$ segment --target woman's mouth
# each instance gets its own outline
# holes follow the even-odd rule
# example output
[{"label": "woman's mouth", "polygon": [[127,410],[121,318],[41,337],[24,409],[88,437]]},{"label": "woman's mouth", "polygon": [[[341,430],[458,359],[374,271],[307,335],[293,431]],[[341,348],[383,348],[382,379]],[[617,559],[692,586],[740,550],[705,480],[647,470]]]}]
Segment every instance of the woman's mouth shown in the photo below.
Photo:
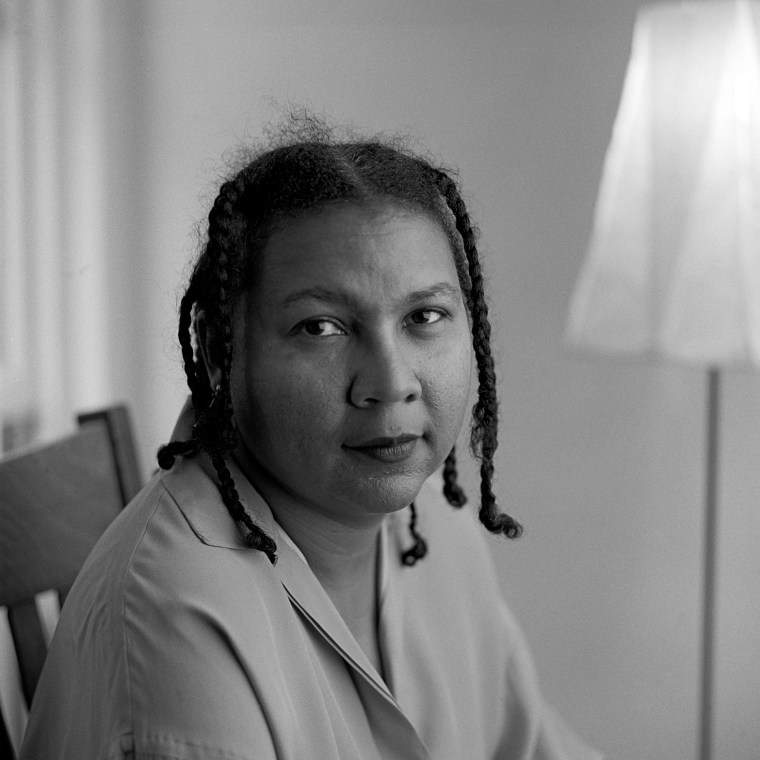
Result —
[{"label": "woman's mouth", "polygon": [[406,460],[413,454],[420,436],[409,434],[399,436],[375,438],[352,446],[344,446],[349,450],[385,463],[396,463]]}]

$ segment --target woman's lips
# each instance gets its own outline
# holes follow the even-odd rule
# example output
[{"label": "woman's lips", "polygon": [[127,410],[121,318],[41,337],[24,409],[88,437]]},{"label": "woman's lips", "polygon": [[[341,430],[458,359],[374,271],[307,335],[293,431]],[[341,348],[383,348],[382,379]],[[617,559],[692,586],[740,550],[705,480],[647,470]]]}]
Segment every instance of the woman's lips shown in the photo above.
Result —
[{"label": "woman's lips", "polygon": [[347,446],[345,448],[364,456],[386,463],[396,463],[406,460],[413,454],[420,436],[409,434],[399,436],[374,438],[357,445]]}]

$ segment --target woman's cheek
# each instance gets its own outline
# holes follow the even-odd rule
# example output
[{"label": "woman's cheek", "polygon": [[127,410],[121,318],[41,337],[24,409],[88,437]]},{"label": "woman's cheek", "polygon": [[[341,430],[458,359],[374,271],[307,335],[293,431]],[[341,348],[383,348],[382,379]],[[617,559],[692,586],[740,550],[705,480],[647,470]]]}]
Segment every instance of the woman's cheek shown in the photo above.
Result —
[{"label": "woman's cheek", "polygon": [[469,399],[469,385],[470,377],[469,370],[462,372],[459,367],[448,366],[437,375],[434,380],[427,385],[427,391],[425,400],[430,416],[434,421],[437,432],[447,438],[456,438],[463,422]]},{"label": "woman's cheek", "polygon": [[472,351],[468,343],[460,340],[447,351],[441,351],[438,355],[434,371],[428,374],[428,380],[431,390],[431,395],[440,399],[446,399],[446,403],[457,405],[465,403],[469,393],[473,367],[473,360]]}]

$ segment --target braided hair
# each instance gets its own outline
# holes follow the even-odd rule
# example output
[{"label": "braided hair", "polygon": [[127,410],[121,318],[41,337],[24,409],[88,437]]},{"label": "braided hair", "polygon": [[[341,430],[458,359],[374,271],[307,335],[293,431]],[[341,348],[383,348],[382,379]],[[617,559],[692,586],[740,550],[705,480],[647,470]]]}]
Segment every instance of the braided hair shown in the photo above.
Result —
[{"label": "braided hair", "polygon": [[[480,463],[481,494],[480,521],[491,532],[516,538],[523,530],[516,521],[499,510],[492,488],[494,454],[497,446],[497,405],[495,373],[490,344],[490,326],[476,241],[477,235],[457,186],[449,173],[398,144],[376,140],[334,140],[312,121],[307,139],[289,129],[284,143],[260,152],[222,185],[208,217],[208,234],[180,305],[178,335],[195,417],[190,440],[172,442],[160,448],[157,461],[162,469],[171,468],[177,456],[192,456],[204,450],[217,473],[219,490],[227,510],[243,531],[248,545],[265,553],[273,564],[276,560],[276,542],[252,520],[242,504],[226,460],[239,442],[231,400],[230,381],[233,358],[233,314],[237,301],[256,276],[256,261],[272,233],[289,219],[336,204],[386,202],[426,215],[438,222],[447,235],[470,319],[478,376],[478,397],[472,411],[470,449]],[[193,321],[201,310],[211,336],[214,363],[221,369],[219,385],[211,387]],[[453,448],[443,464],[444,496],[452,506],[461,507],[467,498],[458,483],[456,454]],[[426,554],[426,545],[416,528],[416,509],[411,503],[410,533],[415,544],[401,555],[404,563],[411,566]]]}]

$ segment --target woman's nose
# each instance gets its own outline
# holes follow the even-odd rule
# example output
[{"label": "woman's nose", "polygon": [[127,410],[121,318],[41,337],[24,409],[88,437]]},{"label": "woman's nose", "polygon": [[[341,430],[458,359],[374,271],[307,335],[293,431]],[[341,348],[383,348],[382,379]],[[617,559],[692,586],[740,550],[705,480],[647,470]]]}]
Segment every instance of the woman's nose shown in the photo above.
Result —
[{"label": "woman's nose", "polygon": [[421,384],[408,357],[397,339],[384,341],[367,348],[360,356],[356,373],[349,391],[349,400],[355,406],[360,407],[401,402],[410,402],[420,398],[422,390]]}]

